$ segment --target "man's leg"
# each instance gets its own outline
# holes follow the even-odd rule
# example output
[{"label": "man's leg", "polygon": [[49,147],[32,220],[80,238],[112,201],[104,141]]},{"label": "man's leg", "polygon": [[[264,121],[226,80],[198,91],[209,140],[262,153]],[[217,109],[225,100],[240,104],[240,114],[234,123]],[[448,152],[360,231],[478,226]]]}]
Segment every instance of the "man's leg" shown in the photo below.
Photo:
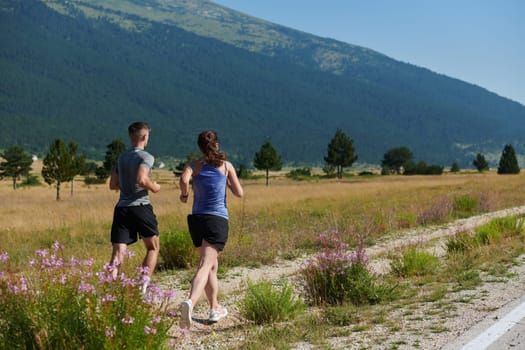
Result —
[{"label": "man's leg", "polygon": [[142,266],[148,270],[146,274],[150,278],[155,269],[157,262],[160,249],[160,244],[159,235],[155,236],[143,238],[144,243],[147,251],[145,257],[143,261]]},{"label": "man's leg", "polygon": [[123,262],[124,256],[127,249],[127,245],[126,244],[118,243],[114,243],[113,245],[112,254],[110,262],[110,264],[112,267],[111,274],[114,280],[115,279],[116,279],[118,275],[120,267]]}]

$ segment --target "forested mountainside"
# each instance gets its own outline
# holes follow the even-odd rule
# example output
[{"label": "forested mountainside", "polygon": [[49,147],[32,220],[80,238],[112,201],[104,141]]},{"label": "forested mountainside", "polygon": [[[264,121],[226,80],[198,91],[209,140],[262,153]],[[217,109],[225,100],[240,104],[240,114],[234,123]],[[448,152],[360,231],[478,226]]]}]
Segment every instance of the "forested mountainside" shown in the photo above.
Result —
[{"label": "forested mountainside", "polygon": [[133,1],[129,0],[46,0],[0,0],[0,148],[16,144],[36,153],[44,152],[55,137],[73,140],[92,158],[102,158],[107,144],[117,137],[126,139],[125,128],[130,121],[145,120],[153,127],[150,149],[154,155],[181,158],[195,150],[196,133],[205,128],[215,128],[219,133],[222,147],[235,162],[249,164],[262,143],[269,139],[288,164],[320,164],[337,127],[353,139],[360,162],[378,163],[389,148],[408,145],[418,160],[449,165],[456,160],[468,166],[476,152],[499,154],[506,143],[512,143],[518,153],[524,153],[525,107],[479,87],[395,60],[368,49],[314,36],[253,18],[206,1],[168,0]]}]

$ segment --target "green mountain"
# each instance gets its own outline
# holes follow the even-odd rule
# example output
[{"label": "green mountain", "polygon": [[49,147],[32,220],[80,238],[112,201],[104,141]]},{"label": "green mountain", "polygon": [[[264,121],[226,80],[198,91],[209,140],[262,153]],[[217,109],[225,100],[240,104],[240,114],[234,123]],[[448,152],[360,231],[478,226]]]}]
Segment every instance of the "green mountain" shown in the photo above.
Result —
[{"label": "green mountain", "polygon": [[91,157],[102,158],[108,143],[118,137],[127,140],[126,127],[132,121],[145,119],[153,128],[150,149],[154,155],[181,158],[196,149],[196,135],[201,129],[212,128],[219,132],[222,147],[234,162],[249,164],[262,143],[269,139],[287,164],[321,164],[329,142],[338,127],[353,139],[360,162],[379,163],[384,153],[392,147],[409,146],[417,159],[449,166],[455,160],[468,166],[477,152],[499,155],[505,144],[512,143],[517,153],[524,153],[525,107],[474,85],[395,60],[365,48],[315,36],[260,20],[203,0],[0,0],[0,148],[17,145],[36,153],[45,152],[50,142],[57,137],[75,141]]}]

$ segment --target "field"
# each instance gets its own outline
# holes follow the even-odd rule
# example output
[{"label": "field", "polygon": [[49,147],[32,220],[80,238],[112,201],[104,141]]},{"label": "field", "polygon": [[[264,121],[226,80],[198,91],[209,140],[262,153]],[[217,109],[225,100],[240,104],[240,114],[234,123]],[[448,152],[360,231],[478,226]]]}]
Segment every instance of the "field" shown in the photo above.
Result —
[{"label": "field", "polygon": [[[295,182],[280,174],[271,178],[267,188],[264,179],[242,180],[246,196],[241,199],[229,196],[231,230],[227,248],[221,256],[220,272],[223,283],[221,299],[231,311],[231,317],[216,326],[197,320],[190,337],[175,336],[175,343],[190,348],[206,348],[208,342],[221,342],[220,348],[231,348],[231,338],[237,339],[237,348],[289,348],[289,343],[305,340],[322,347],[335,340],[342,349],[360,333],[359,344],[375,347],[368,342],[387,342],[398,349],[408,335],[413,338],[407,348],[420,348],[426,340],[447,337],[452,330],[442,324],[451,324],[455,316],[449,309],[465,306],[475,308],[478,291],[468,297],[471,302],[465,303],[465,296],[456,297],[454,293],[477,288],[483,280],[506,281],[511,274],[505,271],[511,266],[521,266],[515,259],[523,253],[523,238],[521,234],[501,240],[504,230],[489,228],[481,231],[475,248],[461,238],[453,242],[455,248],[467,247],[460,259],[449,257],[439,264],[436,256],[417,250],[424,247],[424,240],[410,250],[410,232],[416,228],[420,235],[428,225],[430,231],[451,221],[523,205],[525,195],[522,190],[525,179],[523,175],[502,176],[491,172],[482,173],[466,172],[439,176],[346,176],[343,180],[314,178]],[[21,187],[14,191],[9,180],[0,181],[0,213],[2,220],[0,254],[8,253],[11,272],[31,270],[28,260],[39,249],[51,249],[56,241],[65,247],[62,254],[80,259],[93,259],[97,271],[108,261],[111,249],[109,235],[113,208],[119,193],[109,190],[107,185],[86,186],[80,178],[75,181],[73,194],[69,183],[62,186],[62,201],[56,201],[54,186]],[[297,270],[306,255],[322,251],[323,245],[320,235],[334,233],[350,248],[363,247],[373,250],[389,241],[396,241],[396,252],[385,251],[381,257],[391,261],[393,272],[381,279],[398,285],[394,303],[381,303],[377,307],[348,305],[314,308],[298,317],[293,323],[273,324],[261,328],[252,326],[245,318],[247,305],[238,300],[242,293],[258,293],[264,303],[288,306],[293,308],[290,300],[283,299],[286,293],[274,291],[272,285],[256,284],[242,292],[239,282],[254,277],[271,280],[278,285],[282,285],[281,277]],[[191,203],[183,204],[178,201],[178,179],[169,171],[156,169],[151,176],[162,185],[162,191],[150,195],[160,224],[161,238],[181,234],[186,237],[186,216],[191,210]],[[177,289],[175,304],[184,297],[193,269],[168,269],[162,258],[154,280],[164,286]],[[137,252],[134,263],[138,264],[143,255],[143,245],[137,244],[131,247]],[[256,321],[275,316],[261,314],[261,308],[255,307]],[[206,313],[204,303],[196,309],[197,314]],[[44,316],[42,328],[52,327]],[[421,327],[414,331],[412,318]],[[160,246],[169,253],[174,246]],[[318,326],[321,319],[329,322],[322,327]],[[380,328],[385,326],[390,328],[386,334]],[[382,335],[370,338],[375,331]],[[201,335],[207,340],[200,344]],[[428,313],[441,315],[438,319]]]},{"label": "field", "polygon": [[[477,173],[449,174],[438,176],[347,177],[342,180],[326,179],[311,181],[294,181],[279,177],[270,179],[270,186],[266,187],[263,180],[244,180],[245,198],[239,199],[230,194],[228,199],[231,221],[230,242],[223,256],[225,265],[260,264],[268,263],[278,256],[291,257],[306,250],[315,249],[317,237],[321,234],[338,230],[350,244],[361,241],[370,246],[377,238],[395,230],[412,227],[422,223],[435,223],[451,219],[440,212],[456,198],[472,198],[479,202],[473,213],[459,213],[465,216],[520,205],[525,202],[524,175],[503,176],[490,172],[481,174]],[[7,251],[15,265],[38,249],[50,246],[56,239],[65,245],[67,253],[80,257],[91,257],[101,264],[107,261],[110,252],[109,233],[114,205],[118,198],[118,192],[110,191],[107,185],[86,185],[76,178],[73,195],[69,183],[62,186],[62,200],[55,201],[55,186],[23,187],[13,191],[10,180],[4,179],[0,184],[0,213],[2,220],[0,250]],[[169,170],[155,170],[152,177],[162,184],[161,192],[150,195],[159,221],[161,234],[186,230],[186,216],[191,210],[191,203],[183,204],[178,200],[178,180]],[[425,222],[427,215],[433,222]],[[134,249],[143,249],[140,244]]]}]

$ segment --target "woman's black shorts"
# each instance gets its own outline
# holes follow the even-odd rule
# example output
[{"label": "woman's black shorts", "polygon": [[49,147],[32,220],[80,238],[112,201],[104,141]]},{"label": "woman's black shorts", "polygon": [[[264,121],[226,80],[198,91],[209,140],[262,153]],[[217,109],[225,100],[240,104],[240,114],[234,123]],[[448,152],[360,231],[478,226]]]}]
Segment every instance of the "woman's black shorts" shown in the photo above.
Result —
[{"label": "woman's black shorts", "polygon": [[214,215],[194,214],[190,214],[187,218],[190,234],[195,247],[199,247],[202,245],[202,241],[205,240],[216,247],[218,251],[222,251],[224,248],[228,238],[229,225],[227,219],[219,216]]},{"label": "woman's black shorts", "polygon": [[137,241],[139,236],[141,238],[159,235],[157,220],[151,205],[138,205],[140,206],[120,207],[115,207],[114,212],[114,216],[111,231],[111,243],[118,243],[131,244]]}]

